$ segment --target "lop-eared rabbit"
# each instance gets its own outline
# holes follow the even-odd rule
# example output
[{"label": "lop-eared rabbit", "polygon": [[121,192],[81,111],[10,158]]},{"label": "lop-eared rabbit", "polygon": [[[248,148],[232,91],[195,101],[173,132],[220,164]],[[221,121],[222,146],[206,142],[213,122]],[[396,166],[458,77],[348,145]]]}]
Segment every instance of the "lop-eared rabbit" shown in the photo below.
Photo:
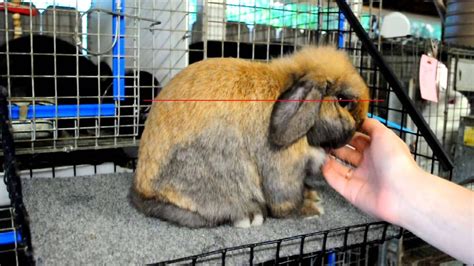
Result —
[{"label": "lop-eared rabbit", "polygon": [[210,227],[229,223],[239,227],[261,225],[266,217],[304,217],[322,215],[317,191],[306,185],[305,179],[318,176],[326,155],[325,149],[340,147],[348,142],[367,114],[368,105],[367,100],[369,96],[367,87],[345,53],[330,47],[306,47],[291,55],[274,60],[268,64],[235,59],[209,59],[191,65],[179,73],[164,87],[151,108],[140,144],[138,165],[130,193],[131,202],[144,214],[189,227]]}]

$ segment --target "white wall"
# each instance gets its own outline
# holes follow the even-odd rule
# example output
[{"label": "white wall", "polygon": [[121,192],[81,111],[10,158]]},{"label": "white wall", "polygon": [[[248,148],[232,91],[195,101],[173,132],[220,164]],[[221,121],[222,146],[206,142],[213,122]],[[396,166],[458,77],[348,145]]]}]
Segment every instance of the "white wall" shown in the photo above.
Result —
[{"label": "white wall", "polygon": [[[88,49],[94,52],[103,52],[111,47],[113,38],[112,33],[112,16],[104,13],[93,12],[89,14],[88,19],[89,20],[88,27],[88,33],[90,34],[88,37]],[[110,10],[112,10],[112,1],[108,0],[94,0],[92,6],[94,8],[100,8]],[[107,62],[111,67],[112,63],[112,58],[110,57],[111,53],[108,53],[108,55],[103,57],[91,57],[91,59],[97,63],[97,61]]]},{"label": "white wall", "polygon": [[[148,0],[127,0],[125,13],[130,15],[162,21],[160,25],[154,26],[152,32],[149,27],[152,22],[131,18],[126,18],[126,68],[133,69],[139,69],[148,71],[155,75],[160,82],[164,84],[172,77],[188,64],[188,57],[187,53],[188,45],[188,38],[185,38],[188,30],[188,1]],[[112,21],[111,16],[102,13],[100,17],[95,13],[90,16],[89,29],[89,33],[96,33],[100,32],[100,37],[91,37],[89,40],[89,47],[95,52],[99,46],[102,51],[110,47],[112,43]],[[111,10],[111,1],[99,0],[93,4],[94,7],[107,9]],[[106,58],[102,57],[101,60],[107,62],[111,65],[112,60],[110,55]]]},{"label": "white wall", "polygon": [[139,68],[153,73],[162,84],[166,84],[169,80],[181,70],[188,65],[188,37],[188,16],[187,12],[188,8],[188,1],[148,0],[128,0],[126,13],[142,17],[161,21],[161,25],[157,25],[150,29],[151,22],[141,20],[127,19],[127,27],[126,54],[134,58],[127,58],[126,64],[128,68]]}]

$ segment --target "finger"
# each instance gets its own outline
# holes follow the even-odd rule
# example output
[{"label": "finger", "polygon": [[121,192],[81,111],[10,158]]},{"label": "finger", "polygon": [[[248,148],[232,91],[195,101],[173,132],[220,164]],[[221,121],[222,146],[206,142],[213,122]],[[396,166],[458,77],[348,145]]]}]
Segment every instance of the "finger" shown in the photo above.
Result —
[{"label": "finger", "polygon": [[371,136],[376,132],[386,128],[383,124],[378,121],[378,120],[370,118],[366,118],[363,123],[361,127],[364,131],[368,133],[369,136]]},{"label": "finger", "polygon": [[357,177],[357,169],[352,170],[352,169],[342,165],[334,159],[329,157],[325,165],[323,165],[322,170],[323,175],[331,187],[333,188],[346,199],[354,205],[359,206],[357,203],[357,200],[360,195],[364,195],[365,191],[362,191],[366,183],[364,181]]},{"label": "finger", "polygon": [[358,166],[363,158],[363,152],[370,144],[370,138],[366,135],[359,132],[356,132],[354,136],[349,143],[350,144],[341,148],[333,150],[331,153],[340,159],[348,162],[353,165]]},{"label": "finger", "polygon": [[360,162],[362,161],[363,155],[359,150],[345,146],[343,147],[332,151],[332,152],[336,157],[351,164],[355,166],[359,166]]},{"label": "finger", "polygon": [[352,146],[358,150],[361,151],[365,150],[370,144],[370,137],[362,133],[358,132],[357,131],[349,143]]},{"label": "finger", "polygon": [[324,177],[331,187],[332,187],[341,194],[344,195],[344,191],[347,185],[348,179],[346,179],[346,175],[349,171],[350,168],[340,164],[334,159],[328,156],[328,159],[321,169]]}]

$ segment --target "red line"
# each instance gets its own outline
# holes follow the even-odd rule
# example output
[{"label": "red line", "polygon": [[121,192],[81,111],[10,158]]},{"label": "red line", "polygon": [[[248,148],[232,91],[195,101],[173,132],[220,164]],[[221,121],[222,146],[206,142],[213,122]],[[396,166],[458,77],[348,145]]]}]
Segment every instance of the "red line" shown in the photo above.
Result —
[{"label": "red line", "polygon": [[325,99],[319,100],[283,100],[261,99],[160,99],[150,100],[148,99],[144,102],[384,102],[383,98],[374,100],[368,99],[352,100],[348,99],[338,100]]}]

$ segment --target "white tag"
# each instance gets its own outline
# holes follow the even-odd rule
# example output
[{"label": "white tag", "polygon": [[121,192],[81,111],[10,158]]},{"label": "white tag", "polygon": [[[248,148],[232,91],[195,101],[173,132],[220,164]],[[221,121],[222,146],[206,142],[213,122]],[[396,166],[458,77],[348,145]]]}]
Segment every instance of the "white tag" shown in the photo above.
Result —
[{"label": "white tag", "polygon": [[448,69],[444,63],[438,61],[437,77],[436,79],[437,83],[438,91],[443,92],[447,90],[448,82]]}]

